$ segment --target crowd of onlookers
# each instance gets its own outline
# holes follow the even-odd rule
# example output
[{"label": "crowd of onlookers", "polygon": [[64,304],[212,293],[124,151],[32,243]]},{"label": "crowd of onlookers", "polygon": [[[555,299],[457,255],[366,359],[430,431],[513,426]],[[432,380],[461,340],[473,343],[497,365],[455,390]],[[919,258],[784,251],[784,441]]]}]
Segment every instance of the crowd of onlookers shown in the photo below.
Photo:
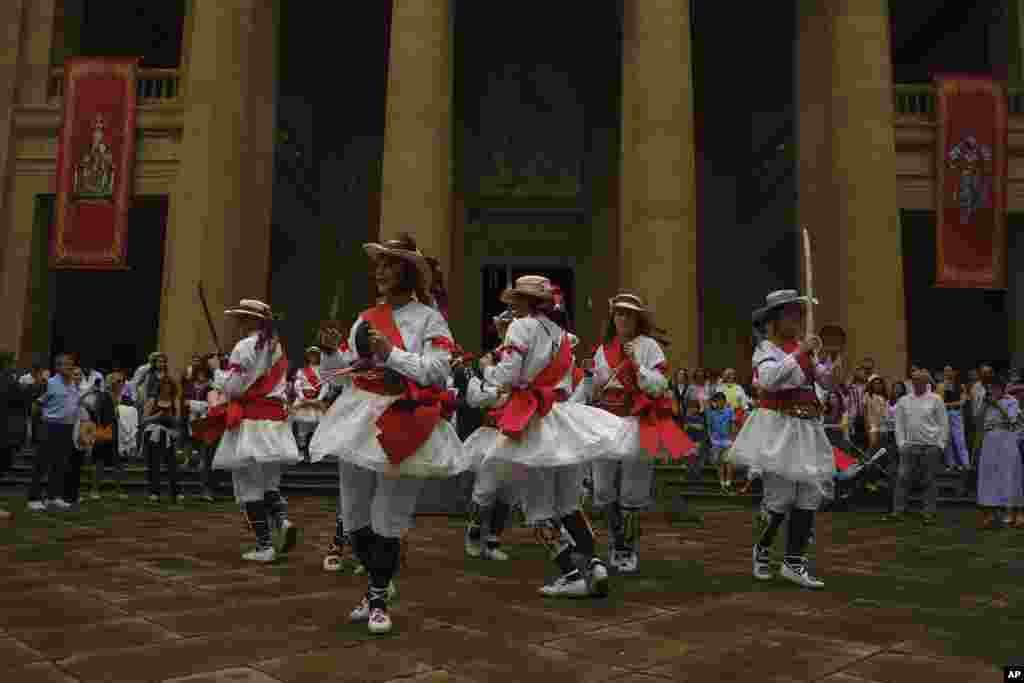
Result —
[{"label": "crowd of onlookers", "polygon": [[[178,467],[192,467],[200,470],[201,498],[212,502],[217,482],[212,466],[214,447],[193,434],[193,426],[206,415],[215,372],[227,362],[224,356],[193,354],[180,374],[174,377],[165,354],[155,352],[137,369],[115,368],[104,374],[72,354],[58,354],[52,372],[41,365],[16,372],[10,357],[0,358],[0,392],[7,397],[7,430],[0,457],[0,468],[7,469],[16,451],[27,444],[35,446],[32,480],[28,493],[31,510],[66,509],[79,502],[83,467],[89,472],[89,498],[100,499],[111,475],[114,494],[122,497],[123,462],[140,458],[147,466],[150,501],[160,500],[162,470],[166,469],[171,500],[183,500]],[[907,443],[917,448],[901,430],[900,398],[914,394],[915,377],[923,383],[923,392],[938,397],[944,410],[944,436],[935,436],[930,448],[941,442],[941,454],[933,467],[916,468],[926,488],[933,491],[939,470],[968,473],[977,468],[984,433],[982,409],[993,390],[994,370],[986,364],[967,372],[966,382],[951,366],[933,374],[911,365],[905,378],[884,378],[871,358],[864,358],[828,389],[818,387],[826,429],[832,443],[861,462],[882,449],[901,456],[889,459],[895,476]],[[751,473],[737,473],[729,457],[729,447],[748,414],[758,406],[755,387],[739,383],[735,368],[719,372],[696,368],[675,371],[670,383],[674,416],[698,447],[698,457],[687,462],[694,471],[708,464],[717,467],[723,493],[749,491]],[[329,388],[299,380],[303,368],[294,368],[288,386],[293,404],[305,389],[307,397],[330,402]],[[1024,385],[1018,372],[999,385],[1000,392],[1024,400]],[[295,428],[301,447],[309,443],[309,427],[299,422]],[[318,367],[320,354],[315,347],[306,351],[307,367]],[[893,505],[898,511],[901,476],[892,477]]]}]

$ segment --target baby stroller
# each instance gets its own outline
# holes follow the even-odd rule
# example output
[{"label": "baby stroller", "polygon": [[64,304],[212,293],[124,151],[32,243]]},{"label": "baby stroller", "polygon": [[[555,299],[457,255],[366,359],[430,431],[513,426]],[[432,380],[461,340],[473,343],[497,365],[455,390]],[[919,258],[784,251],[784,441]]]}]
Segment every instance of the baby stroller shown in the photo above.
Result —
[{"label": "baby stroller", "polygon": [[881,482],[887,485],[889,480],[889,448],[882,446],[870,456],[846,438],[840,430],[826,430],[828,436],[833,448],[837,472],[833,479],[834,497],[826,506],[826,510],[847,510],[854,498],[860,496],[868,489]]}]

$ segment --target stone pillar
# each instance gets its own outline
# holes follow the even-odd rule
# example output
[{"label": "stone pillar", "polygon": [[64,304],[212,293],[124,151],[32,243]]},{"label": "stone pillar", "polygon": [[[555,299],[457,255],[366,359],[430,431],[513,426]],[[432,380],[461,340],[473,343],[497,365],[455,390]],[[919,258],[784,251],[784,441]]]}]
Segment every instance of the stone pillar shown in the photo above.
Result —
[{"label": "stone pillar", "polygon": [[897,198],[892,71],[887,0],[798,0],[796,67],[799,159],[798,164],[798,224],[807,226],[812,235],[815,291],[821,302],[816,315],[816,325],[840,324],[848,334],[847,368],[865,356],[872,356],[885,376],[903,376],[908,359],[901,233]]},{"label": "stone pillar", "polygon": [[24,0],[23,42],[18,99],[21,103],[32,104],[41,104],[46,102],[51,68],[51,51],[53,44],[55,8],[56,0]]},{"label": "stone pillar", "polygon": [[692,74],[689,0],[648,0],[623,3],[622,125],[619,235],[620,277],[622,288],[636,290],[653,305],[658,325],[669,330],[673,343],[668,352],[672,366],[692,366],[698,359],[697,242]]},{"label": "stone pillar", "polygon": [[450,0],[402,0],[394,2],[391,17],[384,149],[383,153],[380,239],[391,239],[404,230],[413,233],[423,254],[438,258],[447,281],[451,280],[451,242],[452,178],[451,174],[452,94]]},{"label": "stone pillar", "polygon": [[243,297],[262,298],[267,297],[276,92],[277,0],[194,0],[191,4],[190,60],[186,80],[186,106],[178,175],[170,201],[165,252],[160,332],[160,348],[169,354],[172,367],[179,368],[190,353],[214,348],[197,295],[197,282],[203,282],[219,338],[226,352],[231,346],[223,310]]},{"label": "stone pillar", "polygon": [[897,194],[893,91],[888,0],[843,0],[827,3],[832,13],[833,74],[831,108],[832,167],[836,205],[834,219],[840,254],[839,299],[849,343],[848,355],[854,363],[867,354],[874,357],[883,375],[900,376],[906,369],[908,358],[901,229]]}]

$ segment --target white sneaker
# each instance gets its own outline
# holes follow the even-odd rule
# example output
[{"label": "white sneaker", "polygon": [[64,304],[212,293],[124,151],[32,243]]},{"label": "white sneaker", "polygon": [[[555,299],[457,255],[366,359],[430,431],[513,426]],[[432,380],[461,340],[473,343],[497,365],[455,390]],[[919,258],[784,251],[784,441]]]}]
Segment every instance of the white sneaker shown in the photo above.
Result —
[{"label": "white sneaker", "polygon": [[353,623],[364,622],[369,620],[370,612],[369,602],[368,598],[364,596],[360,603],[352,610],[349,616],[349,621]]},{"label": "white sneaker", "polygon": [[771,570],[769,553],[765,551],[759,553],[757,544],[755,545],[752,552],[753,564],[753,576],[759,580],[772,580],[774,576]]},{"label": "white sneaker", "polygon": [[589,588],[590,594],[603,597],[608,595],[609,591],[607,567],[600,560],[596,559],[591,560],[589,571],[590,575]]},{"label": "white sneaker", "polygon": [[282,520],[280,533],[281,539],[279,552],[283,555],[287,553],[294,548],[297,542],[298,529],[288,519]]},{"label": "white sneaker", "polygon": [[184,504],[185,500],[185,496],[182,494],[178,494],[176,497],[176,502],[179,504]]},{"label": "white sneaker", "polygon": [[510,558],[501,548],[489,548],[485,546],[480,549],[480,558],[487,560],[506,561]]},{"label": "white sneaker", "polygon": [[93,500],[101,500],[101,496],[99,492],[97,491],[93,491],[90,495],[90,499]]},{"label": "white sneaker", "polygon": [[49,502],[49,506],[57,509],[58,510],[65,511],[71,509],[72,505],[68,503],[62,498],[57,498]]},{"label": "white sneaker", "polygon": [[148,497],[148,501],[152,503],[156,503],[159,502],[159,496],[156,494],[150,494]]},{"label": "white sneaker", "polygon": [[547,597],[566,597],[571,598],[584,597],[588,596],[590,592],[587,586],[587,582],[581,574],[577,579],[568,579],[564,576],[560,577],[553,582],[539,589],[539,593]]},{"label": "white sneaker", "polygon": [[47,509],[46,503],[40,500],[28,502],[28,507],[30,511],[37,512],[45,512]]},{"label": "white sneaker", "polygon": [[824,587],[824,582],[810,575],[805,566],[793,566],[784,562],[781,569],[780,575],[784,578],[803,587],[808,588],[819,589]]},{"label": "white sneaker", "polygon": [[245,560],[263,563],[268,563],[273,562],[276,557],[276,553],[273,547],[267,548],[257,548],[243,555],[243,559]]},{"label": "white sneaker", "polygon": [[354,568],[353,573],[355,575],[362,575],[367,573],[366,567],[360,563]]},{"label": "white sneaker", "polygon": [[389,602],[394,600],[397,593],[397,588],[393,580],[390,580],[387,589],[387,599]]},{"label": "white sneaker", "polygon": [[371,634],[382,634],[390,632],[392,628],[392,622],[386,610],[378,608],[370,610],[368,621],[368,629]]},{"label": "white sneaker", "polygon": [[631,573],[636,573],[638,570],[638,555],[634,552],[627,553],[622,557],[618,568],[619,572],[628,574]]}]

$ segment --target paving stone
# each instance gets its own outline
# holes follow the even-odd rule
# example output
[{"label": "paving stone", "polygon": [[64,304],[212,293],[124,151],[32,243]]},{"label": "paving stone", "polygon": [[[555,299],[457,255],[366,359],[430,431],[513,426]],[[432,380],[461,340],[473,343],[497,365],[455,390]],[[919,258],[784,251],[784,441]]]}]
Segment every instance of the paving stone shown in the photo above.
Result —
[{"label": "paving stone", "polygon": [[66,590],[59,586],[53,588],[15,596],[0,596],[0,622],[7,630],[41,628],[55,624],[78,625],[128,616],[124,611],[79,591]]},{"label": "paving stone", "polygon": [[118,649],[168,640],[179,637],[156,624],[138,618],[117,620],[100,623],[69,626],[59,629],[33,630],[11,630],[13,635],[50,659],[59,659],[68,657],[75,653],[96,652],[113,649]]},{"label": "paving stone", "polygon": [[3,675],[4,680],[13,683],[78,683],[76,679],[50,662],[39,662],[8,670],[0,670]]},{"label": "paving stone", "polygon": [[446,670],[483,681],[538,683],[542,681],[557,681],[561,683],[602,683],[630,673],[627,669],[611,666],[559,650],[537,645],[512,642],[496,643],[484,651],[467,651],[461,661],[447,666]]},{"label": "paving stone", "polygon": [[254,665],[260,670],[285,683],[338,683],[350,681],[354,683],[370,683],[395,679],[432,671],[434,667],[420,660],[417,653],[406,652],[399,648],[389,648],[383,645],[386,641],[380,643],[354,642],[349,647],[318,651],[259,663]]},{"label": "paving stone", "polygon": [[163,683],[279,683],[281,682],[255,669],[247,668],[234,668],[171,679],[166,679]]},{"label": "paving stone", "polygon": [[563,650],[579,657],[591,659],[613,666],[648,669],[661,662],[685,656],[693,650],[685,641],[652,637],[639,630],[623,628],[608,628],[543,643],[545,647]]},{"label": "paving stone", "polygon": [[981,662],[948,657],[938,658],[892,653],[883,653],[846,668],[842,672],[882,683],[897,683],[910,680],[925,680],[936,683],[985,683],[1000,679],[1002,671]]},{"label": "paving stone", "polygon": [[8,637],[6,631],[4,636],[0,637],[0,672],[8,668],[20,667],[46,658],[43,654],[31,648],[26,644],[12,637]]}]

